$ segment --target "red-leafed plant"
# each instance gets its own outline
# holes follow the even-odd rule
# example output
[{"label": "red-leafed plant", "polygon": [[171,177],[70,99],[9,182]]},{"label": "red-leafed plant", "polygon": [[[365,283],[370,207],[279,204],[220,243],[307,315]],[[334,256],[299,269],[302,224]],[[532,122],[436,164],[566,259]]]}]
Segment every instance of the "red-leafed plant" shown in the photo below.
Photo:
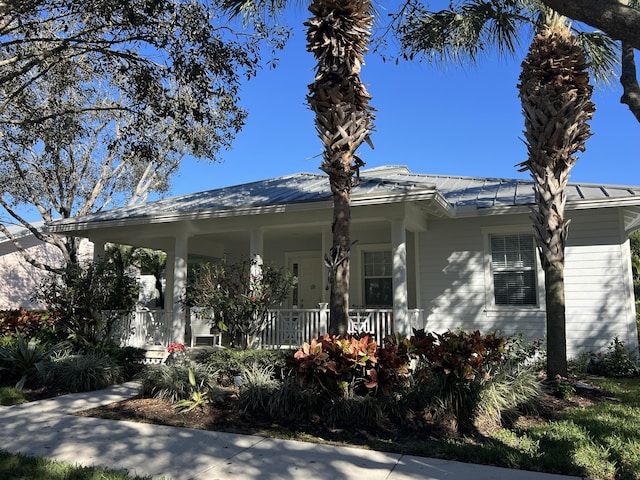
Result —
[{"label": "red-leafed plant", "polygon": [[35,336],[39,332],[44,330],[48,331],[54,328],[56,320],[56,316],[47,312],[39,311],[31,311],[21,308],[17,309],[0,311],[0,336],[15,336],[17,332],[28,338]]},{"label": "red-leafed plant", "polygon": [[382,349],[367,335],[360,338],[356,336],[331,336],[327,334],[304,345],[291,360],[295,370],[298,382],[303,385],[320,389],[332,395],[340,395],[350,392],[360,394],[366,394],[372,391],[385,395],[389,393],[397,379],[403,374],[408,373],[408,355],[399,353],[397,344]]},{"label": "red-leafed plant", "polygon": [[441,334],[431,332],[417,331],[411,339],[410,352],[422,360],[431,374],[430,379],[434,383],[443,408],[453,413],[458,423],[458,428],[462,431],[473,430],[473,421],[484,382],[489,380],[491,369],[503,363],[505,356],[506,339],[496,334],[483,335],[478,331],[455,331],[449,330]]}]

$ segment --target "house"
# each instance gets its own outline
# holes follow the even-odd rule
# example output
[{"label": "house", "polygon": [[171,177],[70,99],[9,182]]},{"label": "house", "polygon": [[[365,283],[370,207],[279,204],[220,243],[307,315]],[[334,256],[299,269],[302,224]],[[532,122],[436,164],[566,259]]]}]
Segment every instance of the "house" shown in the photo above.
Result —
[{"label": "house", "polygon": [[[386,310],[394,331],[409,335],[415,326],[438,332],[459,327],[512,334],[519,333],[530,339],[545,337],[544,277],[534,245],[530,208],[534,201],[533,181],[418,174],[403,166],[387,166],[363,170],[352,192],[352,240],[357,240],[351,252],[351,304],[357,309]],[[190,264],[227,258],[247,258],[258,253],[265,261],[287,266],[299,280],[283,310],[321,310],[329,295],[323,257],[331,246],[332,201],[327,175],[320,173],[302,173],[198,193],[53,222],[47,226],[50,232],[86,237],[99,246],[111,241],[167,251],[167,288],[165,310],[171,319],[170,334],[172,341],[184,342],[186,321],[182,300]],[[638,348],[628,235],[640,227],[640,187],[572,184],[568,188],[566,209],[571,221],[566,256],[566,303],[568,355],[603,349],[616,335],[631,349]]]}]

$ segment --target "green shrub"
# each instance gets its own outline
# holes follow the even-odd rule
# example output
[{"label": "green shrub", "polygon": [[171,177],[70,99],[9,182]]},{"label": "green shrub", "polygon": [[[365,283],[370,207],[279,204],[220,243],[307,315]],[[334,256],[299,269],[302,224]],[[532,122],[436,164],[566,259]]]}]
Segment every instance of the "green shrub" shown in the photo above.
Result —
[{"label": "green shrub", "polygon": [[28,398],[26,397],[24,392],[14,387],[0,387],[0,405],[15,405],[23,403],[28,401]]},{"label": "green shrub", "polygon": [[292,350],[241,350],[227,349],[219,351],[205,353],[196,358],[197,362],[207,365],[211,370],[217,373],[219,383],[228,386],[233,384],[233,378],[242,373],[242,371],[256,364],[259,368],[268,367],[273,367],[275,378],[283,378],[286,376],[287,364],[287,358],[292,356]]},{"label": "green shrub", "polygon": [[99,353],[75,354],[66,353],[53,358],[46,363],[44,379],[45,384],[67,392],[79,392],[99,390],[121,382],[125,379],[124,370],[117,361],[107,354]]},{"label": "green shrub", "polygon": [[526,365],[512,360],[505,363],[493,371],[488,381],[484,384],[480,395],[477,416],[500,425],[505,417],[510,420],[535,408],[537,401],[545,391],[544,380],[536,366]]},{"label": "green shrub", "polygon": [[101,350],[116,361],[116,363],[122,367],[125,381],[133,378],[137,375],[144,369],[145,349],[130,346],[122,347],[113,345]]},{"label": "green shrub", "polygon": [[290,421],[300,420],[305,421],[319,411],[318,403],[321,397],[314,391],[298,384],[293,377],[288,377],[279,382],[277,389],[272,392],[268,399],[268,411],[270,416],[275,419]]},{"label": "green shrub", "polygon": [[237,407],[240,411],[254,415],[265,416],[271,416],[270,403],[270,398],[277,390],[280,382],[273,377],[273,367],[261,367],[255,364],[250,367],[242,370],[242,387],[239,395]]},{"label": "green shrub", "polygon": [[75,264],[68,264],[62,275],[51,274],[38,288],[35,297],[46,304],[48,309],[57,313],[57,325],[74,341],[76,348],[85,350],[112,344],[112,335],[115,327],[122,317],[131,313],[135,308],[138,297],[139,285],[136,279],[127,273],[123,263],[112,259],[106,258],[100,261],[83,266]]},{"label": "green shrub", "polygon": [[596,353],[590,352],[580,355],[573,365],[578,369],[587,373],[604,376],[615,377],[623,377],[636,376],[640,373],[640,369],[636,355],[629,351],[621,340],[616,336],[608,346],[606,352],[600,352]]},{"label": "green shrub", "polygon": [[16,388],[21,389],[28,383],[32,383],[36,381],[37,377],[44,375],[44,366],[46,361],[50,358],[52,354],[64,348],[66,344],[61,343],[51,347],[41,342],[35,338],[32,338],[27,341],[22,334],[16,331],[16,340],[10,343],[5,347],[0,347],[0,370],[5,372],[8,379],[17,379]]},{"label": "green shrub", "polygon": [[194,379],[197,385],[204,384],[209,384],[212,377],[212,371],[208,366],[195,363],[188,365],[162,365],[149,368],[143,371],[141,375],[142,386],[141,391],[142,395],[146,397],[160,398],[175,402],[190,398],[192,390],[189,374],[190,368],[194,376]]},{"label": "green shrub", "polygon": [[211,390],[211,385],[202,378],[198,384],[195,378],[195,374],[191,368],[188,368],[188,377],[191,390],[188,398],[177,401],[173,406],[182,413],[188,412],[196,408],[202,409],[210,400],[209,394]]}]

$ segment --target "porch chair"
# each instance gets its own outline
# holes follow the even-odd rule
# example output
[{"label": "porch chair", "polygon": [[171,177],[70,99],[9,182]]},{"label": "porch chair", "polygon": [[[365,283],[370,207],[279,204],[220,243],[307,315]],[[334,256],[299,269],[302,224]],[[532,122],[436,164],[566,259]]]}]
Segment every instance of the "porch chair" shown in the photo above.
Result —
[{"label": "porch chair", "polygon": [[222,334],[219,332],[215,333],[211,333],[212,327],[209,319],[205,318],[199,318],[195,315],[191,315],[190,340],[190,347],[192,348],[197,345],[197,338],[212,338],[213,346],[221,346],[222,338]]}]

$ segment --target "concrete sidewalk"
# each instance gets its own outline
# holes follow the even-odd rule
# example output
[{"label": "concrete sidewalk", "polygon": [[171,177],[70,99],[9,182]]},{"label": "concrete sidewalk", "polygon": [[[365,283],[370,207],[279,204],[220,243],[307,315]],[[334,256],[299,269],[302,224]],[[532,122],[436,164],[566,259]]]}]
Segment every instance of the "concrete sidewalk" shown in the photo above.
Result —
[{"label": "concrete sidewalk", "polygon": [[0,448],[7,451],[39,456],[81,465],[93,465],[128,471],[132,474],[170,479],[243,480],[331,479],[342,480],[439,480],[444,479],[505,480],[567,480],[573,477],[515,470],[353,448],[274,439],[259,436],[195,430],[140,423],[71,416],[70,413],[129,398],[137,393],[139,384],[132,382],[100,391],[69,395],[10,407],[0,407]]}]

